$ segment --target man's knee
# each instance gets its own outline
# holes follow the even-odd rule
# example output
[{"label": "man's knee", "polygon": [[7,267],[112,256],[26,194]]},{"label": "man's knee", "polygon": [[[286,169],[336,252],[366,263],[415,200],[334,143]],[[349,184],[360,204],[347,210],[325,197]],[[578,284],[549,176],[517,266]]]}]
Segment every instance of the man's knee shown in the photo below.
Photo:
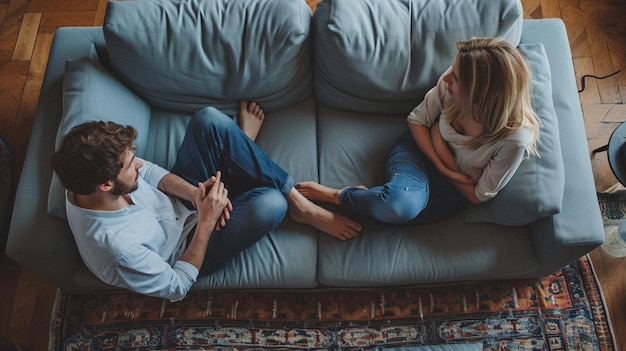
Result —
[{"label": "man's knee", "polygon": [[223,130],[235,123],[231,118],[219,110],[213,107],[209,106],[195,113],[189,123],[189,126],[195,130]]},{"label": "man's knee", "polygon": [[256,220],[260,222],[275,222],[276,224],[284,218],[287,212],[288,206],[286,199],[278,190],[271,188],[265,188],[264,190],[259,192],[255,197],[254,203],[255,205],[255,213],[250,215],[255,217]]}]

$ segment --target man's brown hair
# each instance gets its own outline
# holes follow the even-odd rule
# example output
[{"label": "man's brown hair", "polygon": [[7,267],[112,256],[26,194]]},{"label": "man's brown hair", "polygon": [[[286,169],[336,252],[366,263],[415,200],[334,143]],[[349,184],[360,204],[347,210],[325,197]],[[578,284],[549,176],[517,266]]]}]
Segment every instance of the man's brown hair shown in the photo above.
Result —
[{"label": "man's brown hair", "polygon": [[53,168],[65,188],[73,192],[84,195],[88,195],[94,192],[99,185],[116,179],[123,165],[123,158],[126,150],[133,148],[133,144],[137,134],[136,130],[131,126],[123,126],[116,123],[99,121],[100,122],[87,122],[73,128],[63,139],[59,149],[53,156]]}]

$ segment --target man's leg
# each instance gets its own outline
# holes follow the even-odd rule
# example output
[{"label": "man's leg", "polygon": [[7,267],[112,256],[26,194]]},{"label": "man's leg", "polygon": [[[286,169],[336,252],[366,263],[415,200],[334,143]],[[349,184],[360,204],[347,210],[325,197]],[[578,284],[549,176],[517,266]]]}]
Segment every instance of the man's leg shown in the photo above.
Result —
[{"label": "man's leg", "polygon": [[279,224],[285,216],[287,209],[287,203],[283,195],[275,189],[266,188],[258,188],[245,192],[232,200],[233,206],[231,218],[221,230],[213,232],[208,245],[205,260],[200,271],[201,276],[213,273],[241,252],[254,244]]},{"label": "man's leg", "polygon": [[293,178],[267,156],[239,127],[232,119],[216,109],[209,107],[196,113],[189,123],[184,140],[178,152],[177,160],[172,172],[177,174],[192,184],[204,181],[215,174],[218,170],[222,172],[222,180],[230,193],[236,196],[248,190],[261,186],[271,187],[279,190],[286,196],[295,183]]},{"label": "man's leg", "polygon": [[177,161],[172,171],[191,183],[196,184],[207,179],[219,170],[222,172],[222,180],[233,197],[255,187],[271,187],[279,190],[288,201],[290,217],[296,222],[310,225],[330,235],[343,240],[354,237],[362,229],[359,224],[344,216],[329,211],[311,202],[294,189],[295,182],[293,178],[274,162],[236,125],[232,119],[216,109],[209,107],[198,112],[190,121],[184,141],[179,150]]}]

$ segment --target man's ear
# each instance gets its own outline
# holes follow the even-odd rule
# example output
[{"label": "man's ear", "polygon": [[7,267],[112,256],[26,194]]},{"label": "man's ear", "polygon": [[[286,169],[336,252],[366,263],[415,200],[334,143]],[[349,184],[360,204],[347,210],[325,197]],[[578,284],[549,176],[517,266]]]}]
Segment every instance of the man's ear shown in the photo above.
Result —
[{"label": "man's ear", "polygon": [[106,182],[98,185],[97,187],[99,191],[104,192],[109,192],[113,187],[113,181],[110,180]]}]

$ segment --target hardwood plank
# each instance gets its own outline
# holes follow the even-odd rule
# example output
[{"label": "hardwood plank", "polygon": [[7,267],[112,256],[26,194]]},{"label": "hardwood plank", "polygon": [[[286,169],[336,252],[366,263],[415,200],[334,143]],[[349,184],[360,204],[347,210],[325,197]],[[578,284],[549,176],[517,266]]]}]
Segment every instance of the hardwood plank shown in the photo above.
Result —
[{"label": "hardwood plank", "polygon": [[609,313],[614,330],[618,336],[617,344],[619,350],[626,350],[626,338],[624,338],[623,332],[626,331],[626,320],[623,316],[626,309],[626,299],[624,299],[624,291],[626,291],[626,258],[622,257],[613,257],[600,249],[598,253],[602,256],[601,261],[598,262],[604,271],[606,272],[601,287],[606,301],[610,308]]},{"label": "hardwood plank", "polygon": [[21,171],[30,137],[34,116],[40,92],[42,82],[40,78],[28,77],[25,84],[21,100],[18,109],[14,123],[14,132],[16,140],[13,144],[15,148],[14,155],[15,163],[17,168],[16,173],[17,178],[21,175]]},{"label": "hardwood plank", "polygon": [[80,12],[91,11],[95,11],[98,5],[98,0],[30,0],[27,9],[28,12],[69,12],[76,11]]},{"label": "hardwood plank", "polygon": [[30,62],[28,73],[29,77],[34,77],[42,79],[44,75],[52,42],[56,29],[52,27],[42,27],[39,31],[35,44],[32,58]]},{"label": "hardwood plank", "polygon": [[541,10],[541,1],[539,0],[525,0],[527,1],[523,1],[523,6],[524,18],[528,19],[533,18],[540,18],[542,17]]},{"label": "hardwood plank", "polygon": [[1,27],[4,23],[8,10],[8,6],[9,6],[8,2],[1,2],[0,5],[0,25]]},{"label": "hardwood plank", "polygon": [[[608,48],[607,39],[605,33],[597,23],[599,19],[594,17],[594,13],[591,13],[584,17],[584,23],[586,31],[595,73],[598,76],[606,76],[616,71],[610,56]],[[597,81],[600,93],[600,97],[603,103],[621,103],[621,97],[619,93],[615,77],[611,77],[606,79]],[[585,6],[589,6],[589,0],[580,0],[581,8]],[[596,6],[601,6],[601,4],[596,4]]]},{"label": "hardwood plank", "polygon": [[23,18],[13,56],[13,60],[30,60],[32,55],[42,15],[41,13],[26,13]]},{"label": "hardwood plank", "polygon": [[553,0],[541,0],[542,18],[560,18],[561,16],[561,11],[560,6],[558,2]]},{"label": "hardwood plank", "polygon": [[[598,104],[602,102],[598,85],[596,79],[585,79],[584,84],[584,90],[579,95],[582,104]],[[592,58],[574,58],[573,60],[575,69],[576,79],[578,83],[578,90],[583,89],[581,78],[585,75],[591,74],[591,75],[595,74]]]},{"label": "hardwood plank", "polygon": [[24,86],[25,80],[25,76],[19,75],[2,75],[0,78],[0,91],[20,91],[20,95]]},{"label": "hardwood plank", "polygon": [[41,279],[38,275],[27,269],[22,269],[17,286],[16,294],[11,314],[11,319],[9,323],[8,330],[12,340],[21,345],[28,345],[30,341],[30,329],[34,314],[36,310],[35,307],[38,287]]},{"label": "hardwood plank", "polygon": [[16,145],[21,145],[22,142],[20,133],[18,133],[14,130],[16,117],[19,109],[19,103],[21,96],[21,88],[20,91],[14,90],[0,91],[0,105],[2,108],[0,111],[0,118],[2,121],[0,130],[9,143],[14,149],[14,153],[20,153]]},{"label": "hardwood plank", "polygon": [[[9,57],[5,57],[3,52],[0,56],[0,62],[5,62],[0,65],[0,75],[4,76],[9,75],[18,76],[27,74],[29,69],[29,61],[12,61]],[[12,56],[12,53],[6,53],[6,56]]]},{"label": "hardwood plank", "polygon": [[47,281],[43,280],[39,283],[37,298],[35,306],[36,313],[34,314],[30,331],[31,336],[28,348],[31,350],[48,350],[50,323],[57,292],[57,288]]},{"label": "hardwood plank", "polygon": [[106,8],[108,3],[108,0],[99,0],[93,24],[95,26],[101,26],[103,25],[106,12]]},{"label": "hardwood plank", "polygon": [[13,51],[15,46],[15,42],[17,38],[21,24],[22,18],[24,14],[27,0],[11,0],[8,4],[2,27],[0,31],[0,51]]},{"label": "hardwood plank", "polygon": [[49,12],[43,13],[41,23],[41,27],[56,27],[79,26],[93,26],[93,24],[96,12],[95,11],[75,12]]},{"label": "hardwood plank", "polygon": [[[19,264],[3,255],[0,259],[0,280],[2,283],[2,289],[0,289],[0,309],[0,335],[8,335],[8,329],[12,307],[12,303],[6,303],[14,300],[16,291],[15,287],[17,284],[21,267]],[[2,248],[2,252],[4,252],[5,248],[3,243]],[[3,242],[7,239],[3,238]]]},{"label": "hardwood plank", "polygon": [[587,44],[585,29],[583,22],[584,15],[580,9],[578,0],[559,0],[559,3],[561,11],[561,18],[565,24],[573,57],[589,57],[590,55],[589,48]]}]

